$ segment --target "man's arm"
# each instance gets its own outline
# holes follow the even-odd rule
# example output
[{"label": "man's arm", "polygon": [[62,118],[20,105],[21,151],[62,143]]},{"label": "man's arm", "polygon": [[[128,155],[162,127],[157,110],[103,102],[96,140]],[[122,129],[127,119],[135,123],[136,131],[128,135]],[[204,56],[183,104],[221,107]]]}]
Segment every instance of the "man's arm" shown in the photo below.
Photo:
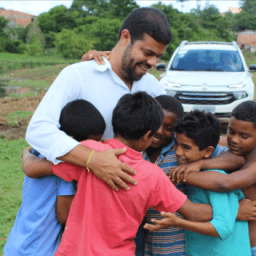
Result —
[{"label": "man's arm", "polygon": [[[81,145],[81,144],[65,134],[64,132],[59,130],[60,126],[59,119],[62,108],[69,102],[80,98],[80,89],[79,85],[81,85],[80,77],[70,65],[62,71],[56,79],[40,103],[30,122],[27,130],[26,139],[30,145],[55,164],[60,163],[59,159],[85,167],[89,157],[91,150]],[[127,165],[120,162],[115,156],[116,155],[124,153],[124,150],[106,150],[109,152],[97,152],[93,157],[89,166],[94,173],[101,179],[111,186],[113,189],[118,190],[118,185],[128,190],[129,186],[123,181],[123,179],[133,184],[137,184],[135,180],[125,172],[128,172],[135,175],[135,171]]]},{"label": "man's arm", "polygon": [[218,233],[214,227],[210,222],[195,222],[179,218],[175,214],[166,212],[161,212],[161,215],[165,218],[160,220],[154,219],[150,220],[156,225],[145,223],[144,228],[149,230],[151,231],[155,231],[173,226],[179,227],[187,230],[205,235],[220,237]]}]

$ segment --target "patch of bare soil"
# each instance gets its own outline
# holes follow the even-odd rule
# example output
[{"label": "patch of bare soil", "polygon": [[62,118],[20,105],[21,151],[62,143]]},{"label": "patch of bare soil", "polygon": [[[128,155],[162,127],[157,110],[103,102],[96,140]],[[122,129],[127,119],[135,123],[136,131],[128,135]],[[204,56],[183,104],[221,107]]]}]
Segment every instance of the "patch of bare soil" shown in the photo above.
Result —
[{"label": "patch of bare soil", "polygon": [[0,137],[3,137],[8,139],[9,140],[17,140],[15,139],[25,138],[25,135],[28,124],[30,120],[31,119],[25,120],[23,119],[18,121],[18,122],[15,126],[15,127],[9,125],[6,118],[8,114],[18,110],[23,111],[30,111],[34,112],[44,95],[43,91],[39,96],[33,97],[5,99],[0,99]]}]

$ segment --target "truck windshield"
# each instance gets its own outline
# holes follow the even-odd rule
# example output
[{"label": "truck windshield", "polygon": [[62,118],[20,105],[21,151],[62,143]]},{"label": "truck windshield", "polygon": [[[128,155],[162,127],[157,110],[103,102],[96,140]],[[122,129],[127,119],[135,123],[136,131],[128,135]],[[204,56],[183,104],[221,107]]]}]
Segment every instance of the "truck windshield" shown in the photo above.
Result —
[{"label": "truck windshield", "polygon": [[240,72],[244,71],[243,63],[238,52],[237,51],[223,50],[214,50],[204,49],[200,50],[198,49],[194,50],[180,50],[176,55],[171,65],[170,70],[185,71],[205,71],[236,72]]}]

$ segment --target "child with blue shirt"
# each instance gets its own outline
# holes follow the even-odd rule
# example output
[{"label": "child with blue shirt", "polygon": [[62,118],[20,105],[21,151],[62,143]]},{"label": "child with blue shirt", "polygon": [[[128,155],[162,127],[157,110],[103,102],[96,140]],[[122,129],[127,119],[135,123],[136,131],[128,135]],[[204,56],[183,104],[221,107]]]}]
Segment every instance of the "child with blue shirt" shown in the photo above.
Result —
[{"label": "child with blue shirt", "polygon": [[[67,182],[55,175],[38,178],[33,172],[36,162],[28,164],[23,161],[23,167],[28,171],[25,173],[31,177],[25,176],[23,187],[22,200],[22,204],[17,215],[14,225],[10,233],[6,244],[4,248],[4,256],[35,256],[53,256],[59,244],[66,218],[68,214],[69,208],[76,190],[76,184],[73,182]],[[63,109],[61,113],[60,120],[61,130],[78,141],[82,141],[88,139],[93,139],[98,140],[101,138],[106,126],[103,118],[97,109],[90,103],[84,100],[77,100],[67,104]],[[42,158],[43,156],[32,149],[32,153]]]},{"label": "child with blue shirt", "polygon": [[[239,204],[239,200],[244,198],[243,194],[241,190],[237,190],[227,193],[221,193],[205,190],[187,185],[187,192],[190,199],[197,203],[202,203],[211,204],[213,211],[213,219],[209,222],[194,222],[185,220],[169,213],[161,213],[166,219],[158,220],[151,220],[158,225],[146,224],[144,227],[150,230],[156,230],[170,226],[175,226],[186,229],[186,255],[191,256],[212,256],[224,256],[231,255],[244,256],[251,255],[248,228],[248,222],[236,220]],[[179,165],[182,165],[211,157],[218,143],[220,134],[220,122],[211,114],[198,111],[194,111],[186,115],[177,125],[175,129],[176,133],[176,142],[175,151]],[[219,172],[224,172],[219,170],[213,170]]]}]

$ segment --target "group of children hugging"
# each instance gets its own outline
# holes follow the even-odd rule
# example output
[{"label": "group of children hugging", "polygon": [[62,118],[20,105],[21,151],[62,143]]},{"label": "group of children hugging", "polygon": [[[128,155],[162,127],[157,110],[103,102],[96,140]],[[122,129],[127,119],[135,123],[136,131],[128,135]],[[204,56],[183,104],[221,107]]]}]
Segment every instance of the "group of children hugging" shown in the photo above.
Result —
[{"label": "group of children hugging", "polygon": [[138,92],[134,94],[127,94],[121,97],[113,111],[112,120],[114,138],[105,141],[101,141],[106,125],[99,111],[90,103],[84,100],[78,100],[68,103],[62,110],[60,118],[60,129],[83,145],[93,150],[87,162],[93,157],[94,151],[127,147],[126,152],[117,158],[136,170],[137,184],[128,191],[121,189],[115,191],[107,184],[98,178],[87,168],[63,162],[55,166],[32,148],[25,149],[23,153],[23,169],[26,174],[23,189],[22,204],[4,249],[4,256],[38,255],[51,256],[103,255],[122,256],[135,255],[240,256],[256,255],[256,225],[253,214],[249,210],[256,198],[256,172],[255,163],[256,141],[256,103],[252,101],[242,103],[233,110],[227,132],[228,149],[218,145],[221,127],[219,121],[214,115],[197,110],[184,114],[182,106],[178,100],[168,95],[163,95],[153,98],[145,92]]}]

